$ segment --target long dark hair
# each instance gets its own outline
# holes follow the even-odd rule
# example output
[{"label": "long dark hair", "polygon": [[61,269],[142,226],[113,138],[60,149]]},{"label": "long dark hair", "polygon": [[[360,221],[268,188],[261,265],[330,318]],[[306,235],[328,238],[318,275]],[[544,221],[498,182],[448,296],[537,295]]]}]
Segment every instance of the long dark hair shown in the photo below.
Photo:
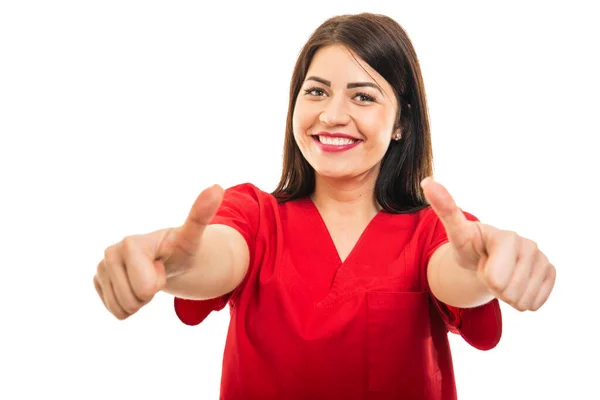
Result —
[{"label": "long dark hair", "polygon": [[399,105],[395,128],[401,127],[402,137],[400,141],[393,140],[383,158],[375,189],[376,199],[386,212],[397,213],[413,212],[427,206],[420,184],[421,180],[433,173],[433,162],[429,119],[424,86],[419,63],[413,46],[406,32],[395,20],[383,15],[362,13],[354,15],[342,15],[328,19],[316,29],[300,52],[292,75],[289,97],[289,104],[284,142],[283,168],[280,182],[272,194],[280,203],[311,195],[315,188],[315,171],[303,156],[294,138],[292,120],[297,97],[312,59],[319,48],[326,45],[341,44],[352,50],[383,77],[394,89]]}]

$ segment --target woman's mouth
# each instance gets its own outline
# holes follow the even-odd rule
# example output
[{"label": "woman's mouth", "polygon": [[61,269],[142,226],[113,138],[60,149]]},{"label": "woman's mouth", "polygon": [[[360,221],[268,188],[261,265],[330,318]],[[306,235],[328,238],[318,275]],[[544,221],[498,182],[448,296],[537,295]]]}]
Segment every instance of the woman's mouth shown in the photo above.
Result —
[{"label": "woman's mouth", "polygon": [[348,137],[324,135],[314,135],[313,138],[318,148],[325,152],[339,152],[349,150],[355,147],[360,144],[362,140]]}]

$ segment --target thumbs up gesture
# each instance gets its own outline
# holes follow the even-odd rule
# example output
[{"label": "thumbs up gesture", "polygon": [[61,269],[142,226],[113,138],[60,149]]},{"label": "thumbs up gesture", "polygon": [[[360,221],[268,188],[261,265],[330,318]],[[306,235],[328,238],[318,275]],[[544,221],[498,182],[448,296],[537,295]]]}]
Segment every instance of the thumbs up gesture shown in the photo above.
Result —
[{"label": "thumbs up gesture", "polygon": [[167,278],[181,274],[193,266],[202,243],[203,232],[215,214],[223,198],[223,189],[216,185],[205,190],[198,196],[182,226],[161,230],[147,234],[127,236],[121,241],[107,248],[104,253],[104,258],[99,262],[94,280],[94,286],[105,307],[120,320],[125,319],[136,312],[153,298],[155,294],[165,286]]},{"label": "thumbs up gesture", "polygon": [[476,271],[479,278],[496,297],[520,311],[536,311],[546,302],[553,288],[556,276],[556,270],[534,241],[524,238],[514,232],[503,230],[475,221],[468,220],[459,208],[445,187],[428,177],[421,182],[425,197],[441,221],[446,231],[451,247],[454,259],[459,266],[468,270]]}]

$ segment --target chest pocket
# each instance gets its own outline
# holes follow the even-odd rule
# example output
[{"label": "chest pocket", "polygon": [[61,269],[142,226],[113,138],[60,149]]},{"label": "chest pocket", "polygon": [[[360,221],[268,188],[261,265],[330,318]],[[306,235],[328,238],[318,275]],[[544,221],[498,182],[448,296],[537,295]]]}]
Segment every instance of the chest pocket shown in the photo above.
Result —
[{"label": "chest pocket", "polygon": [[367,292],[367,342],[366,347],[368,371],[368,392],[397,393],[402,399],[437,399],[441,391],[441,379],[438,365],[435,359],[432,341],[428,292],[378,292]]}]

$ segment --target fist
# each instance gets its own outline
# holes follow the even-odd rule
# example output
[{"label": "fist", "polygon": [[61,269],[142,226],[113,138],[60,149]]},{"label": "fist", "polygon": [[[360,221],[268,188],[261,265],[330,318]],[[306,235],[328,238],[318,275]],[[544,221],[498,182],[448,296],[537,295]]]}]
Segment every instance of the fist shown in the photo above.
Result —
[{"label": "fist", "polygon": [[93,280],[96,291],[106,308],[119,320],[126,319],[152,300],[155,294],[164,288],[169,278],[181,274],[194,265],[195,257],[201,246],[202,233],[215,214],[222,200],[223,192],[222,188],[216,185],[203,191],[195,201],[184,224],[176,228],[170,228],[142,235],[127,236],[121,241],[107,248],[104,252],[104,258],[98,263],[96,273]]},{"label": "fist", "polygon": [[430,178],[426,178],[422,183],[425,196],[443,224],[450,242],[453,256],[457,264],[466,269],[476,271],[480,279],[496,297],[520,311],[536,311],[546,302],[554,286],[557,271],[534,241],[520,236],[514,232],[503,230],[475,221],[468,220],[444,187]]}]

